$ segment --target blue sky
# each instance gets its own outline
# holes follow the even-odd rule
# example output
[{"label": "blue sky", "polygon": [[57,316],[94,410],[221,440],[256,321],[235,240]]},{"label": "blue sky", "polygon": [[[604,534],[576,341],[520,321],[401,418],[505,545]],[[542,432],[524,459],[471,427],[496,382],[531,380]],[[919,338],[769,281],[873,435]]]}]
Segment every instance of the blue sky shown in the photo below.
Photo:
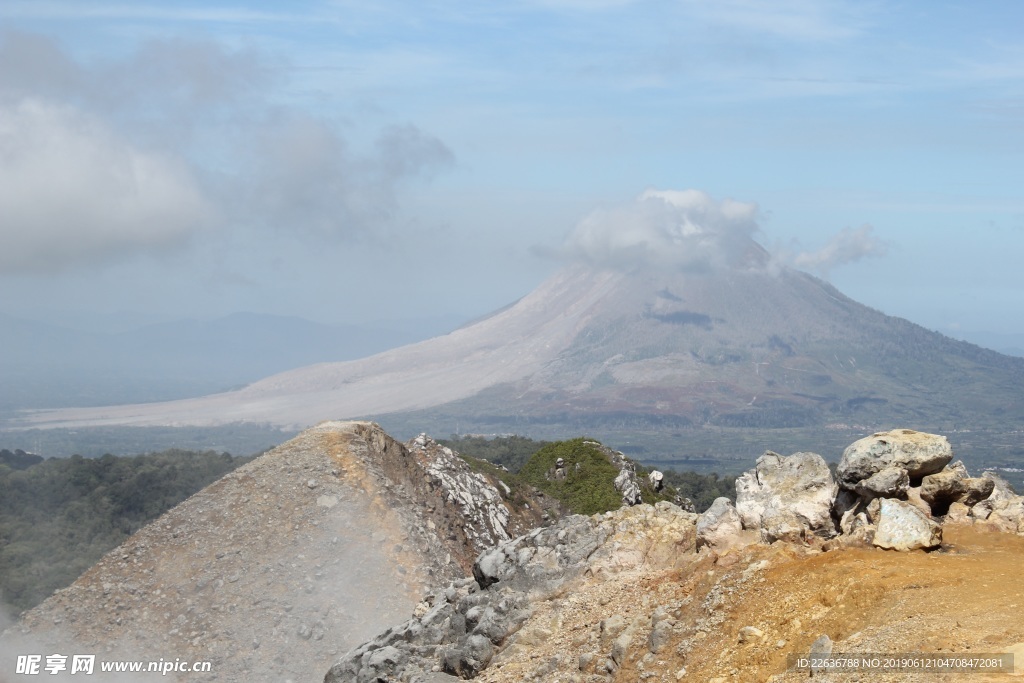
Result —
[{"label": "blue sky", "polygon": [[1018,2],[899,2],[538,0],[517,2],[311,2],[239,4],[40,2],[7,1],[0,6],[0,312],[53,317],[63,311],[146,311],[160,317],[220,315],[240,310],[293,314],[327,322],[477,316],[520,297],[561,265],[550,257],[588,215],[634,205],[645,190],[701,190],[714,200],[757,203],[755,238],[781,260],[802,265],[868,305],[953,335],[963,330],[1024,333],[1024,284],[1017,270],[1024,246],[1024,5]]}]

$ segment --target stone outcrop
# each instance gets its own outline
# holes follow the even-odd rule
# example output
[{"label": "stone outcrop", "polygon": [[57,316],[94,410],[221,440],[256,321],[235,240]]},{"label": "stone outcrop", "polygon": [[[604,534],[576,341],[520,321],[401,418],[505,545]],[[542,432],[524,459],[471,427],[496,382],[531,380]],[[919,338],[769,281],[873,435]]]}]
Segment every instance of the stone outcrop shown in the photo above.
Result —
[{"label": "stone outcrop", "polygon": [[[586,577],[608,576],[650,565],[669,568],[690,563],[695,545],[696,515],[687,514],[668,502],[655,505],[639,505],[592,517],[570,516],[483,553],[473,566],[474,580],[459,581],[427,598],[417,611],[420,615],[351,651],[329,670],[324,683],[368,683],[380,680],[421,681],[471,677],[509,653],[532,647],[552,635],[540,629],[521,630],[524,625],[545,601],[568,594]],[[617,668],[633,637],[629,625],[608,620],[602,628],[607,633],[608,659]],[[653,645],[660,646],[657,635]]]},{"label": "stone outcrop", "polygon": [[616,490],[620,492],[622,496],[622,504],[626,506],[638,505],[641,501],[641,489],[636,477],[635,471],[631,463],[626,462],[615,479],[614,484]]},{"label": "stone outcrop", "polygon": [[837,488],[827,464],[819,454],[800,452],[787,457],[768,451],[758,458],[755,468],[736,479],[736,508],[744,529],[757,531],[765,542],[770,543],[777,540],[802,541],[812,535],[826,538],[835,534],[830,512]]},{"label": "stone outcrop", "polygon": [[735,507],[730,499],[723,497],[718,497],[708,509],[698,517],[696,528],[696,546],[698,550],[705,547],[717,552],[723,552],[743,544],[744,542],[742,521]]},{"label": "stone outcrop", "polygon": [[475,471],[449,448],[439,444],[425,434],[420,434],[408,444],[409,452],[425,470],[426,478],[443,496],[445,505],[457,509],[467,545],[477,553],[511,537],[510,531],[522,531],[533,525],[533,521],[520,519],[513,524],[511,512],[504,499],[512,491],[500,480],[490,479]]},{"label": "stone outcrop", "polygon": [[912,485],[916,485],[924,476],[941,471],[953,458],[952,449],[946,437],[904,429],[898,429],[885,432],[880,432],[856,441],[845,449],[837,469],[838,486],[851,490],[883,470],[890,468],[905,470]]}]

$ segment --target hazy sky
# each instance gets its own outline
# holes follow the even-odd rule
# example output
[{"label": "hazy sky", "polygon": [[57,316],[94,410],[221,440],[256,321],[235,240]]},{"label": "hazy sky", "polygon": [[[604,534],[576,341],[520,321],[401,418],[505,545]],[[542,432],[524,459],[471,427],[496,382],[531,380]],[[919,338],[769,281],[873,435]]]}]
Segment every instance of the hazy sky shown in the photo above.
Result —
[{"label": "hazy sky", "polygon": [[0,311],[24,315],[71,311],[156,311],[163,317],[219,315],[241,310],[294,314],[325,322],[482,314],[524,295],[570,256],[613,262],[620,246],[658,248],[643,236],[669,218],[683,247],[703,220],[763,244],[777,259],[825,276],[854,299],[947,333],[961,329],[1024,333],[1024,118],[1024,3],[749,0],[680,1],[574,0],[309,2],[228,4],[7,1],[0,4]]}]

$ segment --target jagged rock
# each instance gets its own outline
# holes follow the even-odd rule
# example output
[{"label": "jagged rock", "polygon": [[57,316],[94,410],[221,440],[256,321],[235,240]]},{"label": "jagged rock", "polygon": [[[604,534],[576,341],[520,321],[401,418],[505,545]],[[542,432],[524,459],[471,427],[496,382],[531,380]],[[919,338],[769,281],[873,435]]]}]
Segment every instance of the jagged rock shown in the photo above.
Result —
[{"label": "jagged rock", "polygon": [[991,471],[982,472],[982,477],[993,481],[993,492],[988,496],[987,500],[997,501],[998,500],[1011,500],[1017,497],[1009,483],[1003,478]]},{"label": "jagged rock", "polygon": [[614,481],[614,486],[622,495],[622,503],[626,506],[638,505],[641,501],[641,489],[637,481],[635,472],[630,464],[626,463],[621,469],[619,474]]},{"label": "jagged rock", "polygon": [[969,513],[970,509],[968,506],[963,503],[954,501],[954,502],[950,504],[945,516],[944,523],[965,523],[970,521]]},{"label": "jagged rock", "polygon": [[995,480],[989,477],[970,478],[963,463],[959,461],[936,474],[929,475],[923,478],[921,488],[921,498],[931,505],[933,514],[943,515],[952,503],[956,502],[972,507],[990,496],[995,488]]},{"label": "jagged rock", "polygon": [[690,498],[679,495],[676,495],[674,499],[675,504],[686,512],[695,513],[696,509],[694,503]]},{"label": "jagged rock", "polygon": [[743,528],[741,519],[731,500],[725,497],[718,497],[706,511],[699,516],[696,525],[696,546],[698,550],[705,547],[717,552],[723,551],[741,544]]},{"label": "jagged rock", "polygon": [[984,526],[993,530],[1002,532],[1024,534],[1024,496],[1015,496],[1015,498],[992,501],[986,500],[974,506],[971,511],[973,517],[979,520]]},{"label": "jagged rock", "polygon": [[832,515],[834,520],[838,521],[846,517],[848,512],[854,512],[861,508],[861,498],[856,492],[845,489],[838,489],[837,493],[832,506]]},{"label": "jagged rock", "polygon": [[922,480],[920,491],[921,498],[930,505],[934,514],[944,514],[949,505],[965,493],[963,473],[955,469],[947,468],[940,472],[926,476]]},{"label": "jagged rock", "polygon": [[736,508],[744,529],[758,531],[763,541],[770,543],[776,540],[797,541],[812,535],[827,537],[834,534],[831,513],[837,490],[826,461],[818,454],[801,452],[787,457],[768,451],[758,458],[755,469],[745,473],[736,480],[737,501]]},{"label": "jagged rock", "polygon": [[906,492],[906,502],[912,505],[930,517],[932,516],[931,506],[921,497],[921,487],[909,487]]},{"label": "jagged rock", "polygon": [[467,637],[462,644],[445,649],[442,658],[442,671],[465,679],[474,677],[490,663],[494,653],[494,646],[489,639],[481,635],[474,634]]},{"label": "jagged rock", "polygon": [[874,516],[876,527],[872,543],[876,546],[882,548],[906,551],[910,550],[934,548],[940,546],[942,537],[941,526],[929,518],[922,512],[913,506],[901,501],[882,498],[872,502],[878,504],[878,511]]},{"label": "jagged rock", "polygon": [[[568,516],[547,528],[538,529],[482,553],[474,565],[474,584],[440,592],[433,597],[434,605],[428,612],[386,632],[345,655],[329,672],[324,683],[385,680],[412,680],[435,667],[460,676],[471,676],[507,648],[529,647],[539,639],[548,640],[553,634],[519,630],[538,604],[559,594],[580,577],[628,571],[651,564],[668,568],[686,563],[694,548],[696,515],[689,514],[666,502],[655,505],[639,505],[592,517]],[[619,614],[603,620],[603,640],[614,670],[618,668],[613,657],[624,655],[629,641],[619,641],[625,636],[632,638],[630,627]],[[393,657],[379,665],[371,663],[367,654],[385,647],[398,648],[409,655],[404,663]],[[581,668],[588,668],[595,660],[581,661]]]},{"label": "jagged rock", "polygon": [[909,487],[910,479],[906,468],[892,466],[885,468],[875,473],[865,480],[858,482],[854,488],[859,495],[868,499],[875,497],[900,498],[904,496]]},{"label": "jagged rock", "polygon": [[663,487],[664,474],[657,470],[652,470],[649,475],[649,482],[652,489],[656,492],[660,492]]},{"label": "jagged rock", "polygon": [[845,449],[837,469],[838,486],[854,491],[857,485],[884,469],[894,467],[906,470],[913,485],[924,476],[938,472],[952,460],[953,454],[947,437],[904,429],[899,429],[886,432],[880,432],[856,441]]},{"label": "jagged rock", "polygon": [[998,508],[1002,511],[1000,516],[1001,521],[993,526],[1009,532],[1015,526],[1014,517],[1015,502],[1021,499],[1013,491],[1009,484],[1001,477],[992,472],[983,472],[982,478],[991,480],[993,484],[992,493],[985,499],[971,507],[970,516],[976,519],[985,520],[989,518],[994,510]]}]

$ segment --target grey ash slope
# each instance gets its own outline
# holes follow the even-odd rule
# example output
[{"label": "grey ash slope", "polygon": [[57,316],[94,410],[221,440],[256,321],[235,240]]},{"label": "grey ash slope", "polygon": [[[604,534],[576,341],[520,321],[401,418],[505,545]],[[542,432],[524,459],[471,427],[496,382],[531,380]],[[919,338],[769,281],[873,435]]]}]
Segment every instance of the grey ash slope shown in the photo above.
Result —
[{"label": "grey ash slope", "polygon": [[219,480],[138,532],[71,585],[32,610],[4,638],[8,650],[33,651],[102,653],[108,659],[155,659],[169,654],[190,661],[211,661],[218,681],[285,680],[305,681],[320,678],[335,657],[411,612],[429,587],[463,576],[480,550],[525,531],[535,523],[541,507],[535,503],[526,515],[508,507],[492,481],[473,471],[452,452],[423,437],[404,447],[371,423],[328,423],[315,427]]},{"label": "grey ash slope", "polygon": [[570,267],[509,308],[450,334],[355,361],[316,365],[273,376],[237,391],[187,401],[37,413],[23,423],[38,426],[209,424],[249,421],[301,426],[321,419],[431,411],[460,418],[463,426],[513,424],[538,420],[571,422],[577,416],[591,422],[631,415],[669,426],[783,427],[820,425],[830,421],[891,422],[920,425],[1020,423],[1024,415],[1024,359],[1007,357],[933,332],[858,304],[822,281],[799,271],[763,267],[700,273],[658,270],[627,272]]}]

